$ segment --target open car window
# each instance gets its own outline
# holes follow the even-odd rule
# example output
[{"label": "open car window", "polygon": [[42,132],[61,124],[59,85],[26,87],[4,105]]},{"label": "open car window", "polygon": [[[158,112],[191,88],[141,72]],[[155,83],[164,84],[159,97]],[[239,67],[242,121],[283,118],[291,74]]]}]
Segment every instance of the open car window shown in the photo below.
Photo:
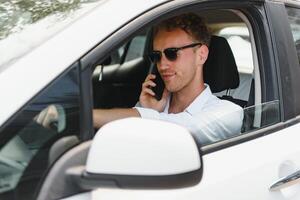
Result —
[{"label": "open car window", "polygon": [[[269,86],[261,84],[261,77],[264,76],[263,71],[257,56],[256,43],[251,25],[243,13],[235,10],[207,10],[196,13],[204,18],[214,38],[220,38],[228,43],[234,59],[236,74],[232,75],[230,74],[226,75],[228,82],[219,82],[215,83],[213,79],[218,80],[214,74],[220,73],[220,70],[212,70],[206,78],[204,74],[205,81],[210,87],[215,96],[223,100],[230,101],[240,106],[243,110],[243,117],[240,128],[238,130],[220,137],[218,133],[210,130],[214,136],[205,141],[199,138],[199,142],[203,145],[208,145],[237,138],[268,126],[278,123],[280,119],[279,99],[275,98],[267,100],[262,97],[267,95],[262,93],[266,91],[262,88]],[[136,33],[135,36],[125,39],[120,46],[107,56],[109,61],[117,52],[122,52],[118,63],[107,64],[100,67],[94,65],[93,82],[93,88],[94,108],[129,108],[135,106],[138,100],[142,84],[149,71],[151,63],[149,61],[147,55],[152,46],[150,38],[152,34],[143,32],[145,34]],[[200,133],[194,133],[196,136],[204,133],[208,126],[201,129]],[[233,112],[231,116],[226,116],[227,119],[237,114]],[[221,70],[221,74],[226,72],[227,68]],[[228,85],[228,88],[223,89],[223,85]],[[209,126],[215,126],[213,121]],[[232,86],[231,79],[235,79]],[[132,51],[134,56],[130,56]],[[146,27],[151,30],[152,27]]]}]

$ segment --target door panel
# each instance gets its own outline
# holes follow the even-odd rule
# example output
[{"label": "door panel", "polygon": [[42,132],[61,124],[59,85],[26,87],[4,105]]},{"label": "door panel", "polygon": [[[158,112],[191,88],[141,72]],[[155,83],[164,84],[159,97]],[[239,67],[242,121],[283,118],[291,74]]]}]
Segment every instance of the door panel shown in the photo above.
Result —
[{"label": "door panel", "polygon": [[290,127],[269,135],[225,149],[212,153],[203,156],[203,176],[201,182],[196,186],[187,188],[170,190],[139,190],[117,189],[100,189],[90,192],[91,196],[87,195],[83,199],[117,199],[128,199],[132,200],[145,199],[162,199],[166,200],[170,199],[185,200],[187,199],[194,200],[204,199],[209,200],[223,199],[228,200],[281,200],[293,200],[300,199],[300,182],[289,187],[276,191],[270,191],[269,187],[280,178],[288,175],[295,171],[300,169],[300,146],[299,144],[300,136],[299,132],[300,128],[300,123]]},{"label": "door panel", "polygon": [[[218,197],[225,199],[300,199],[300,183],[288,188],[273,192],[269,192],[269,187],[280,178],[300,169],[300,148],[299,144],[300,134],[299,136],[300,125],[298,124],[273,134],[220,151],[203,156],[204,170],[203,177],[199,189],[199,194],[210,199],[218,199]],[[219,191],[217,193],[213,191]]]}]

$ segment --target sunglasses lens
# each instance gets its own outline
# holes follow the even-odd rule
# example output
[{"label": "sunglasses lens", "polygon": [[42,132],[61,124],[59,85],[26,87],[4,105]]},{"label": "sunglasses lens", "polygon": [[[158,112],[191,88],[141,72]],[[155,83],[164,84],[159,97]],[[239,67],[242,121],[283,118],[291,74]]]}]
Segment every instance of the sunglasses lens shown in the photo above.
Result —
[{"label": "sunglasses lens", "polygon": [[166,50],[165,48],[164,53],[167,59],[171,61],[175,61],[177,58],[177,49],[173,48],[169,48],[167,49]]},{"label": "sunglasses lens", "polygon": [[159,62],[161,58],[161,52],[157,51],[153,51],[153,52],[149,54],[149,57],[152,62],[155,63]]}]

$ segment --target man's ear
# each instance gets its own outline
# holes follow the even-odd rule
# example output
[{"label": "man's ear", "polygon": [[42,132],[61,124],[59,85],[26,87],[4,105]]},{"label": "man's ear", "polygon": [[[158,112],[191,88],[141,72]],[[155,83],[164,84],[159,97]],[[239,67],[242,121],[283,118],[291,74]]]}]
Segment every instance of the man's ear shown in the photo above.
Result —
[{"label": "man's ear", "polygon": [[198,50],[198,54],[200,63],[202,66],[206,61],[208,57],[209,50],[207,46],[206,45],[202,45]]}]

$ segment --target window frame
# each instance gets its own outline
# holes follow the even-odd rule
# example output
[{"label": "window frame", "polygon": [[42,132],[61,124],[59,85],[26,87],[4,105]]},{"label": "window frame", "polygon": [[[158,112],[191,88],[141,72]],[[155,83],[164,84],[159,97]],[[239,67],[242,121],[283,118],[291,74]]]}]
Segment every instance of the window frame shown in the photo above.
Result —
[{"label": "window frame", "polygon": [[[102,42],[92,50],[85,56],[81,60],[83,68],[91,67],[105,59],[105,56],[112,52],[116,48],[125,40],[133,36],[138,31],[142,29],[145,25],[150,26],[159,20],[190,11],[196,11],[218,9],[228,9],[241,11],[248,19],[253,31],[253,37],[255,41],[257,60],[260,72],[259,77],[261,81],[261,102],[265,102],[277,99],[281,102],[279,95],[276,68],[272,49],[272,45],[269,33],[270,31],[268,25],[264,22],[267,18],[264,8],[264,2],[253,2],[250,4],[246,2],[227,1],[225,2],[199,2],[195,0],[194,1],[184,2],[169,2],[142,14],[142,17],[138,17],[129,23],[122,27],[108,38]],[[274,125],[254,131],[240,136],[203,147],[202,150],[204,154],[216,151],[251,140],[258,137],[275,132],[278,128],[278,122]],[[282,105],[280,105],[280,114],[282,110]],[[270,87],[266,88],[267,83]],[[282,121],[282,116],[279,120]]]}]

